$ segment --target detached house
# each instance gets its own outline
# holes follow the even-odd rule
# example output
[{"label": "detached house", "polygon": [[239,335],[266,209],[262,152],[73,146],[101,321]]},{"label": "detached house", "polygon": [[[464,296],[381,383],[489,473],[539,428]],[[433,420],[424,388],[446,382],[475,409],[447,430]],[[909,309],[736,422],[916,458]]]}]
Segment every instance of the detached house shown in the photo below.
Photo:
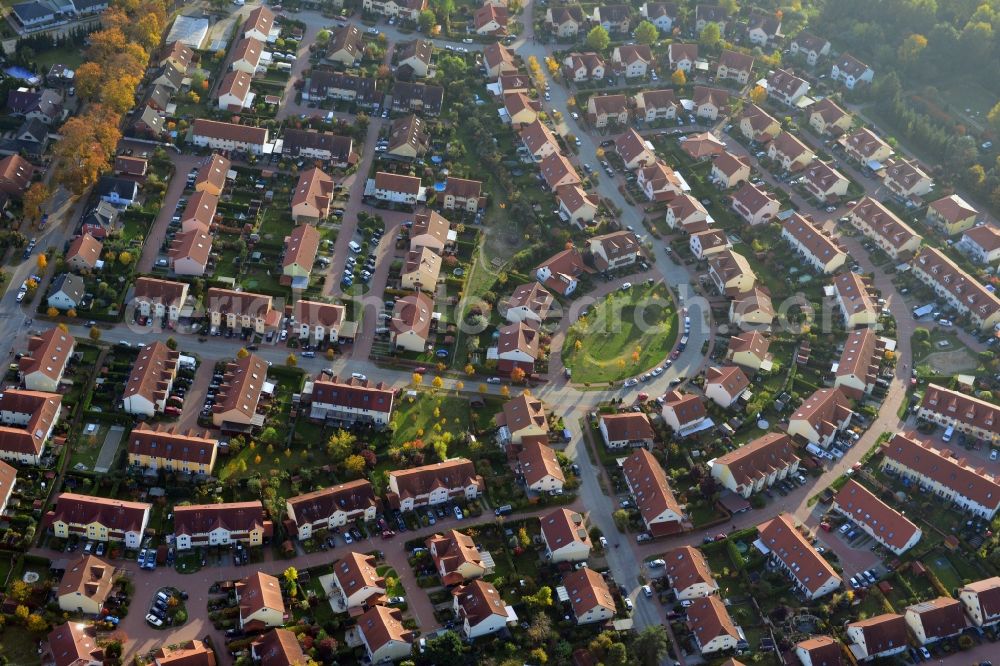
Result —
[{"label": "detached house", "polygon": [[554,255],[536,268],[536,279],[547,288],[563,296],[569,296],[577,287],[579,277],[587,272],[582,256],[577,248],[570,248]]},{"label": "detached house", "polygon": [[523,442],[521,451],[517,459],[517,469],[524,479],[525,486],[530,490],[536,493],[557,493],[562,492],[565,481],[565,475],[552,448],[537,439],[531,439]]},{"label": "detached house", "polygon": [[577,624],[588,624],[606,621],[614,617],[616,610],[615,601],[605,580],[601,575],[586,566],[565,575],[562,581],[562,586],[569,596],[571,607]]},{"label": "detached house", "polygon": [[736,366],[728,366],[716,367],[712,366],[705,371],[705,395],[724,409],[732,407],[749,386],[749,380],[740,368]]},{"label": "detached house", "polygon": [[258,631],[271,627],[278,627],[283,625],[285,621],[285,607],[279,581],[276,577],[257,571],[235,585],[236,598],[239,606],[239,626],[245,631]]},{"label": "detached house", "polygon": [[[334,185],[333,179],[317,167],[301,172],[291,200],[291,212],[292,218],[296,223],[311,222],[316,222],[329,216],[333,197]],[[306,268],[311,268],[311,264]]]},{"label": "detached house", "polygon": [[416,352],[422,352],[426,349],[432,326],[434,322],[434,303],[431,297],[420,291],[396,300],[390,323],[390,339],[395,348]]},{"label": "detached house", "polygon": [[828,55],[830,51],[830,41],[816,36],[811,33],[803,31],[798,34],[790,43],[789,48],[792,54],[803,57],[810,66],[815,66],[821,57]]},{"label": "detached house", "polygon": [[601,414],[599,421],[599,429],[604,440],[605,446],[609,449],[636,448],[637,447],[650,448],[655,438],[655,433],[646,413],[625,412],[612,414]]},{"label": "detached house", "polygon": [[546,9],[546,23],[557,38],[564,39],[576,37],[582,27],[586,25],[582,8],[578,5],[567,5],[559,7],[550,7]]},{"label": "detached house", "polygon": [[782,132],[781,124],[763,109],[755,104],[749,104],[745,106],[739,122],[739,128],[744,137],[756,143],[764,144],[769,142],[775,137]]},{"label": "detached house", "polygon": [[756,46],[765,47],[780,37],[781,21],[775,14],[767,14],[755,11],[752,12],[747,25],[747,35],[750,42]]},{"label": "detached house", "polygon": [[[406,658],[412,653],[415,636],[414,632],[404,627],[401,610],[377,605],[358,618],[357,627],[359,635],[371,664],[396,661]],[[369,1],[374,4],[374,0],[365,0],[366,5]],[[427,0],[414,0],[419,3]],[[395,2],[390,0],[387,4]]]},{"label": "detached house", "polygon": [[624,73],[627,78],[646,77],[649,66],[653,63],[653,56],[649,45],[624,45],[613,48],[612,60],[618,69]]},{"label": "detached house", "polygon": [[803,666],[835,666],[842,663],[841,644],[835,639],[827,635],[810,637],[795,644],[795,654]]},{"label": "detached house", "polygon": [[690,189],[688,185],[678,173],[664,163],[658,160],[650,165],[636,169],[637,179],[636,183],[649,201],[670,201],[681,195]]},{"label": "detached house", "polygon": [[592,21],[600,25],[611,34],[626,34],[630,32],[631,28],[631,16],[630,7],[626,5],[599,5],[594,9]]},{"label": "detached house", "polygon": [[825,134],[840,135],[850,130],[854,119],[830,98],[826,97],[809,107],[809,124],[818,134]]},{"label": "detached house", "polygon": [[612,125],[625,126],[628,122],[628,109],[627,96],[622,94],[610,94],[608,95],[593,95],[588,100],[588,120],[598,129]]},{"label": "detached house", "polygon": [[424,127],[424,121],[414,114],[410,114],[392,121],[389,137],[389,143],[386,154],[397,158],[409,160],[416,160],[424,155],[429,147],[429,136]]},{"label": "detached house", "polygon": [[752,290],[756,283],[756,276],[746,259],[743,255],[730,250],[725,250],[709,257],[709,275],[719,293],[731,296],[744,294]]},{"label": "detached house", "polygon": [[85,555],[68,564],[57,591],[59,608],[65,612],[99,616],[114,586],[115,567],[95,556]]},{"label": "detached house", "polygon": [[766,191],[747,181],[733,196],[731,207],[751,226],[767,223],[778,214],[780,207],[780,202]]},{"label": "detached house", "polygon": [[734,623],[723,601],[716,595],[694,598],[687,610],[687,624],[691,631],[696,645],[701,655],[710,655],[718,652],[734,650],[742,639],[740,631]]},{"label": "detached house", "polygon": [[789,132],[782,132],[769,143],[768,150],[769,159],[778,162],[783,170],[787,172],[794,172],[806,168],[815,158],[815,154],[801,141]]},{"label": "detached house", "polygon": [[508,623],[515,623],[518,619],[512,608],[507,606],[497,590],[492,584],[479,580],[475,580],[453,589],[453,611],[462,623],[461,630],[464,636],[469,640],[495,633],[504,629]]},{"label": "detached house", "polygon": [[695,232],[704,230],[709,228],[709,224],[714,221],[699,200],[690,195],[685,193],[669,201],[665,218],[666,225],[672,229],[681,229],[690,234]]},{"label": "detached house", "polygon": [[712,477],[723,487],[742,497],[747,498],[770,487],[776,483],[796,474],[799,469],[800,460],[797,456],[790,437],[784,433],[771,432],[763,435],[744,445],[709,462]]},{"label": "detached house", "polygon": [[598,270],[605,271],[615,270],[636,263],[639,258],[642,249],[638,239],[633,232],[623,230],[592,237],[588,241],[594,263]]},{"label": "detached house", "polygon": [[688,74],[692,71],[698,56],[698,44],[694,43],[683,43],[673,42],[668,45],[667,53],[669,65],[672,71],[680,70]]},{"label": "detached house", "polygon": [[993,226],[986,224],[981,226],[974,227],[963,233],[961,240],[955,246],[976,262],[983,264],[994,264],[1000,260],[1000,232]]},{"label": "detached house", "polygon": [[822,388],[816,390],[791,416],[787,429],[788,435],[801,437],[808,442],[824,448],[829,447],[837,433],[847,428],[853,415],[849,400],[839,388]]},{"label": "detached house", "polygon": [[730,338],[727,354],[727,359],[740,366],[756,371],[769,371],[773,368],[772,355],[768,353],[771,339],[759,331],[749,331]]},{"label": "detached house", "polygon": [[677,118],[677,111],[681,106],[673,89],[664,89],[662,90],[641,90],[634,95],[633,100],[635,111],[636,120],[643,120],[647,123],[653,123],[658,121],[671,120]]},{"label": "detached house", "polygon": [[501,43],[495,42],[486,45],[483,50],[483,58],[488,77],[494,80],[503,74],[517,73],[517,67],[514,53]]},{"label": "detached house", "polygon": [[794,106],[810,90],[810,85],[804,80],[789,71],[780,68],[776,68],[767,78],[767,90],[769,98],[788,106]]},{"label": "detached house", "polygon": [[477,35],[505,35],[507,32],[507,25],[509,21],[508,10],[504,7],[498,7],[492,4],[485,4],[473,13],[473,28]]},{"label": "detached house", "polygon": [[[695,115],[699,118],[716,121],[720,113],[724,113],[728,110],[729,100],[729,93],[721,89],[702,86],[695,86],[693,97]],[[695,137],[689,137],[688,140],[690,140]]]},{"label": "detached house", "polygon": [[667,392],[664,396],[665,400],[662,411],[663,419],[672,429],[677,436],[681,437],[699,430],[701,425],[706,422],[707,412],[700,396],[693,394],[686,394],[676,389]]},{"label": "detached house", "polygon": [[815,199],[822,204],[834,202],[846,196],[850,183],[848,179],[826,162],[816,161],[807,167],[803,174],[804,186]]},{"label": "detached house", "polygon": [[351,22],[339,29],[333,32],[328,43],[325,57],[327,61],[349,67],[354,67],[360,64],[364,54],[365,46],[362,31]]},{"label": "detached house", "polygon": [[523,394],[504,403],[502,410],[496,417],[501,441],[519,446],[527,439],[547,438],[549,431],[549,426],[545,411],[544,403],[540,400],[531,396]]},{"label": "detached house", "polygon": [[554,300],[553,295],[538,282],[519,285],[509,298],[501,304],[501,312],[509,323],[524,321],[532,321],[539,322],[545,321]]},{"label": "detached house", "polygon": [[831,79],[842,82],[846,88],[853,90],[859,83],[872,83],[874,76],[874,71],[867,65],[851,55],[843,52],[839,57],[832,65],[831,70]]},{"label": "detached house", "polygon": [[661,33],[670,33],[673,29],[678,17],[678,8],[676,3],[656,3],[644,2],[640,8],[640,12],[641,16],[655,25]]},{"label": "detached house", "polygon": [[682,546],[666,552],[663,557],[666,563],[664,573],[678,600],[690,600],[710,596],[717,593],[719,588],[706,559],[700,550],[691,546]]},{"label": "detached house", "polygon": [[28,338],[28,350],[18,361],[18,369],[21,380],[27,390],[53,393],[57,391],[68,363],[75,349],[75,338],[58,327],[54,327],[39,335]]},{"label": "detached house", "polygon": [[534,363],[539,358],[540,339],[541,335],[535,322],[523,321],[501,326],[498,330],[496,353],[498,362],[497,369],[500,373],[509,373],[518,367],[529,376],[535,372]]},{"label": "detached house", "polygon": [[540,518],[541,536],[546,548],[546,558],[553,563],[586,561],[592,549],[592,545],[583,515],[579,513],[563,508],[559,508]]},{"label": "detached house", "polygon": [[955,193],[936,200],[929,205],[926,215],[926,221],[930,224],[935,226],[948,235],[954,235],[970,229],[975,225],[978,211]]},{"label": "detached house", "polygon": [[718,61],[716,73],[716,77],[717,81],[731,80],[742,86],[747,85],[752,75],[754,60],[754,56],[727,49],[724,49]]},{"label": "detached house", "polygon": [[492,558],[478,550],[473,539],[455,530],[450,530],[446,535],[436,534],[426,540],[426,545],[443,585],[454,585],[492,573]]},{"label": "detached house", "polygon": [[349,609],[367,609],[386,601],[386,583],[385,578],[377,573],[376,562],[374,555],[365,555],[350,551],[343,559],[333,565],[333,587],[339,594],[345,607]]},{"label": "detached house", "polygon": [[208,267],[212,245],[212,236],[200,229],[193,229],[189,231],[178,233],[175,237],[168,251],[168,260],[170,268],[178,276],[184,275],[199,276],[204,275]]},{"label": "detached house", "polygon": [[740,157],[727,152],[723,152],[714,158],[709,178],[720,187],[724,189],[730,189],[750,179],[751,169],[749,162],[746,158]]},{"label": "detached house", "polygon": [[655,163],[657,159],[651,142],[645,139],[633,128],[629,128],[615,138],[615,148],[622,160],[626,169],[635,170]]},{"label": "detached house", "polygon": [[695,10],[695,32],[700,35],[708,23],[714,23],[719,27],[721,36],[725,34],[726,28],[731,17],[725,8],[718,5],[702,3],[697,3]]},{"label": "detached house", "polygon": [[713,254],[732,249],[732,245],[726,233],[720,229],[708,229],[706,230],[690,234],[689,239],[689,246],[695,258],[702,260]]}]

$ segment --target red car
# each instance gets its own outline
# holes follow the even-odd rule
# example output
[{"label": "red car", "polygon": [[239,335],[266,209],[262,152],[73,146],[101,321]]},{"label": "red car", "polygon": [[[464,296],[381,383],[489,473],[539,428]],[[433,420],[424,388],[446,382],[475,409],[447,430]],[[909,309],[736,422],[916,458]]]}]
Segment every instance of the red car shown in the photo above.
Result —
[{"label": "red car", "polygon": [[181,415],[181,411],[179,408],[172,406],[168,406],[163,410],[165,415],[172,416],[177,416]]},{"label": "red car", "polygon": [[642,392],[638,394],[637,398],[639,402],[644,402],[649,400],[649,396],[646,392]]}]

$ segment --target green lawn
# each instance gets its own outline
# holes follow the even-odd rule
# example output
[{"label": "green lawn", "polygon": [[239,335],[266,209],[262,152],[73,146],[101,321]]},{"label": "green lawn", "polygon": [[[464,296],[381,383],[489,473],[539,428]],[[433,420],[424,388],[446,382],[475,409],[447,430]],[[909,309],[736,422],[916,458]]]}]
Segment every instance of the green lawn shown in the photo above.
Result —
[{"label": "green lawn", "polygon": [[662,362],[673,348],[677,332],[677,312],[664,284],[634,286],[630,291],[615,291],[569,328],[563,347],[563,363],[572,370],[574,381],[585,383],[599,383],[619,380],[645,371]]},{"label": "green lawn", "polygon": [[947,556],[940,552],[932,554],[923,560],[930,570],[932,570],[944,587],[950,591],[963,586],[964,582],[961,576]]},{"label": "green lawn", "polygon": [[405,392],[398,402],[392,421],[394,428],[393,443],[397,445],[426,437],[437,431],[436,426],[440,425],[440,432],[462,433],[467,431],[469,427],[470,410],[468,400],[462,398],[433,393],[429,391],[417,391],[415,396]]}]

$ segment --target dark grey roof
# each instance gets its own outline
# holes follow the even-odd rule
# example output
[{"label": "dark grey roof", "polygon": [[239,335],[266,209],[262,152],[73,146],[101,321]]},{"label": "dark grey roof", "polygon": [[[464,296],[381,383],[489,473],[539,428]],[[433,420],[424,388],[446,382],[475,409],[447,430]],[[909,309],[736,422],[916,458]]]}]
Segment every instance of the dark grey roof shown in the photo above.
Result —
[{"label": "dark grey roof", "polygon": [[47,5],[37,1],[31,1],[18,4],[13,6],[12,9],[16,16],[23,21],[29,21],[50,16],[54,17],[54,11]]},{"label": "dark grey roof", "polygon": [[68,273],[64,273],[53,279],[50,295],[54,295],[60,292],[64,293],[75,303],[79,303],[83,297],[85,292],[85,283],[81,277]]},{"label": "dark grey roof", "polygon": [[97,184],[97,191],[100,197],[111,196],[114,192],[120,199],[130,200],[134,199],[138,191],[138,187],[136,182],[132,180],[107,176],[103,176]]}]

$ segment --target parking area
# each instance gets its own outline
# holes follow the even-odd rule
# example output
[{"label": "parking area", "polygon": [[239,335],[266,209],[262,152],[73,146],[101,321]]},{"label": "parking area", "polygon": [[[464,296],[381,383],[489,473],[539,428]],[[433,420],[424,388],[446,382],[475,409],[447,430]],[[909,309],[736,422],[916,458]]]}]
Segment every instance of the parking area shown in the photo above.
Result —
[{"label": "parking area", "polygon": [[180,625],[187,621],[187,613],[184,604],[188,597],[187,593],[171,587],[162,587],[154,593],[145,621],[152,626],[157,628]]}]

